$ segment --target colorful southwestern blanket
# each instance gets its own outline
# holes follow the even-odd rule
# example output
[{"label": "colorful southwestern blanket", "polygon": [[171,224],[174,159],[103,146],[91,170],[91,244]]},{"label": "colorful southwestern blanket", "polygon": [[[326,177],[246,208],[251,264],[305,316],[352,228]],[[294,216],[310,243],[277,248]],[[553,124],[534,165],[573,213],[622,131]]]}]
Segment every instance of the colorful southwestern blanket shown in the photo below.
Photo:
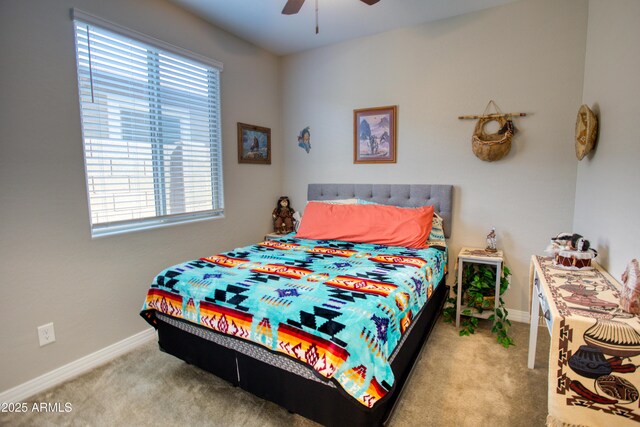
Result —
[{"label": "colorful southwestern blanket", "polygon": [[155,311],[194,323],[221,333],[257,343],[272,351],[286,355],[313,368],[319,375],[336,381],[348,394],[365,406],[371,407],[393,388],[394,378],[389,359],[401,338],[445,274],[447,261],[447,248],[412,249],[335,241],[304,240],[287,237],[261,243],[174,266],[163,271],[155,278],[147,294],[141,315],[153,326]]}]

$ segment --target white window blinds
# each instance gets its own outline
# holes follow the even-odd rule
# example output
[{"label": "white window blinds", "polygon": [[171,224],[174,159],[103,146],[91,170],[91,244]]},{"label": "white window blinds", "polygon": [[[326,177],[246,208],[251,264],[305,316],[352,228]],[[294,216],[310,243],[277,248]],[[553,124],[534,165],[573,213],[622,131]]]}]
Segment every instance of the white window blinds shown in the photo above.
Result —
[{"label": "white window blinds", "polygon": [[74,10],[78,79],[87,185],[89,199],[92,236],[99,236],[224,215],[220,121],[220,64],[210,60],[206,63],[192,59],[197,55],[163,43],[107,22],[103,25],[95,25],[96,18]]}]

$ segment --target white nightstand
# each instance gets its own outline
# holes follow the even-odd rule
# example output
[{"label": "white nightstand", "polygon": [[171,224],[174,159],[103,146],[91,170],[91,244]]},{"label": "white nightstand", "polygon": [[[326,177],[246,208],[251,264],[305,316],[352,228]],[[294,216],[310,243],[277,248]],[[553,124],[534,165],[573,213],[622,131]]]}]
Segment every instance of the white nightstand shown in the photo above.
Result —
[{"label": "white nightstand", "polygon": [[[456,328],[460,325],[461,308],[462,290],[462,282],[463,266],[465,262],[469,263],[473,263],[494,265],[496,268],[495,307],[500,299],[500,280],[502,275],[503,257],[502,249],[495,252],[490,252],[485,249],[465,247],[460,250],[458,257],[458,270],[457,291],[456,314]],[[472,312],[472,316],[476,317],[487,318],[490,314]]]}]

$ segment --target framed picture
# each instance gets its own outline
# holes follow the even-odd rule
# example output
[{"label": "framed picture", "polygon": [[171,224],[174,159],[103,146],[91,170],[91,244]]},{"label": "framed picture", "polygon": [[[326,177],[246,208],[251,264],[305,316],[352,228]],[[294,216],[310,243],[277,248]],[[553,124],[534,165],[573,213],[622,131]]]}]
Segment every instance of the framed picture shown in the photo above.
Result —
[{"label": "framed picture", "polygon": [[238,163],[267,164],[271,164],[271,129],[237,122],[238,144]]},{"label": "framed picture", "polygon": [[396,126],[397,118],[397,106],[387,106],[383,107],[360,109],[354,110],[354,163],[396,163],[397,144],[396,139],[397,130]]}]

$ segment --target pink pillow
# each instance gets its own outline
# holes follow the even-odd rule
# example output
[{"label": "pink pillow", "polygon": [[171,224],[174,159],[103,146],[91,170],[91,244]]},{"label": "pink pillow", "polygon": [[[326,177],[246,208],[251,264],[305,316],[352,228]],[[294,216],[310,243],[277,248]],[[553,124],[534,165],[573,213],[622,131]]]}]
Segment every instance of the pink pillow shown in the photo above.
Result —
[{"label": "pink pillow", "polygon": [[338,240],[361,243],[372,243],[390,246],[401,246],[413,248],[427,248],[426,242],[430,234],[434,210],[433,206],[426,206],[418,208],[402,208],[384,205],[335,205],[318,202],[309,202],[305,209],[302,221],[295,237],[320,240]]}]

